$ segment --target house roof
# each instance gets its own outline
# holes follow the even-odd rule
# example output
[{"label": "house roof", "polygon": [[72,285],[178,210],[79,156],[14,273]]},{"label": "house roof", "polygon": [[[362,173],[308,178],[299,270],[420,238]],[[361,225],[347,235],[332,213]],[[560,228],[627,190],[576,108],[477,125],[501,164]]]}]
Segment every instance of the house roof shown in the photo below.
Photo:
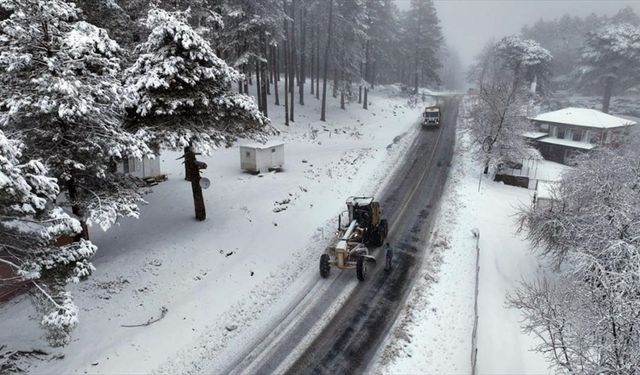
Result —
[{"label": "house roof", "polygon": [[238,147],[244,147],[258,149],[266,149],[283,145],[286,143],[283,143],[285,142],[273,140],[275,141],[269,141],[263,144],[261,143],[250,143],[242,144]]},{"label": "house roof", "polygon": [[549,137],[540,139],[536,141],[543,143],[559,145],[579,149],[590,150],[598,146],[596,145],[585,142],[575,141],[567,139],[561,139],[553,137]]},{"label": "house roof", "polygon": [[611,115],[593,109],[568,107],[560,110],[544,113],[530,119],[539,122],[547,122],[570,125],[604,129],[621,127],[634,125],[637,123],[634,121]]}]

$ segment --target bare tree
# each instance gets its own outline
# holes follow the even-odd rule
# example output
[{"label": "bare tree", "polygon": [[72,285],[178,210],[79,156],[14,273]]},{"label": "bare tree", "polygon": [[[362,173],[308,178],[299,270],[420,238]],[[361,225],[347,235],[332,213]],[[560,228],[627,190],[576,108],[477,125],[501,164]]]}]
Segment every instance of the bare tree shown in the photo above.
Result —
[{"label": "bare tree", "polygon": [[545,280],[523,285],[509,298],[512,306],[521,309],[525,315],[524,328],[537,334],[543,341],[537,350],[551,355],[552,362],[559,368],[572,373],[593,373],[634,374],[640,366],[640,292],[640,278],[638,274],[640,262],[640,165],[637,149],[603,150],[576,158],[577,168],[565,174],[559,186],[552,190],[552,204],[546,208],[524,208],[519,215],[520,224],[537,251],[553,262],[556,271]]}]

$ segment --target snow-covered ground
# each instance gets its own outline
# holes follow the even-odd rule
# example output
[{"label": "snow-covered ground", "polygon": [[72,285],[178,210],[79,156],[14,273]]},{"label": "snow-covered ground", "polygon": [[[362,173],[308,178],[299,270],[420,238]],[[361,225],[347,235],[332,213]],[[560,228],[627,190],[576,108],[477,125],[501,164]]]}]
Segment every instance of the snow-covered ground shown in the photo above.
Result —
[{"label": "snow-covered ground", "polygon": [[[463,136],[459,130],[452,172],[443,197],[442,208],[431,240],[421,275],[408,298],[407,303],[378,354],[376,363],[370,367],[378,373],[438,373],[457,374],[471,372],[472,335],[474,323],[474,301],[476,278],[476,239],[473,234],[474,229],[480,233],[478,244],[480,248],[477,345],[477,369],[479,374],[534,374],[549,373],[547,361],[541,354],[531,351],[537,343],[537,338],[520,332],[520,313],[506,306],[507,295],[519,282],[533,278],[541,269],[535,256],[531,254],[529,244],[517,231],[514,215],[521,206],[531,204],[533,191],[522,188],[509,186],[479,178],[482,168],[473,162]],[[564,167],[555,163],[540,162],[539,173],[549,180],[557,179]]]},{"label": "snow-covered ground", "polygon": [[[31,362],[32,373],[192,373],[229,359],[229,353],[250,341],[253,333],[278,318],[277,312],[289,305],[302,286],[318,278],[317,260],[333,232],[336,215],[343,210],[346,197],[357,194],[374,194],[385,177],[389,175],[415,135],[421,105],[410,109],[405,98],[396,96],[397,89],[390,87],[371,92],[368,112],[353,102],[346,111],[340,110],[338,101],[329,97],[328,122],[319,122],[319,101],[307,95],[305,107],[296,105],[296,121],[288,128],[283,126],[283,109],[271,106],[272,121],[282,132],[276,139],[286,142],[284,172],[255,175],[240,171],[240,155],[237,147],[218,151],[209,157],[201,157],[209,166],[203,174],[213,182],[205,194],[208,218],[205,222],[195,222],[190,186],[183,178],[182,166],[176,153],[164,152],[161,165],[169,180],[153,188],[139,220],[123,220],[120,225],[105,233],[93,227],[90,236],[100,248],[93,264],[98,268],[92,278],[71,289],[81,309],[79,324],[69,345],[60,349],[48,348],[36,320],[39,315],[25,296],[0,306],[0,342],[14,349],[43,349],[59,359]],[[142,324],[160,317],[166,308],[166,317],[156,322],[142,327],[122,327]]]}]

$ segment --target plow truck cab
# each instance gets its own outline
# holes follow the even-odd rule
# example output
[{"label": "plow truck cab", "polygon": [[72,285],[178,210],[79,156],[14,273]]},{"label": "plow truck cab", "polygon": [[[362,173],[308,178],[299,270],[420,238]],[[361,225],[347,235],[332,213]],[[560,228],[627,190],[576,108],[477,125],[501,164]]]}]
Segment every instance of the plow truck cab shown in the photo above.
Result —
[{"label": "plow truck cab", "polygon": [[422,123],[423,127],[439,127],[441,120],[441,111],[439,106],[430,106],[425,109],[423,113],[423,119]]}]

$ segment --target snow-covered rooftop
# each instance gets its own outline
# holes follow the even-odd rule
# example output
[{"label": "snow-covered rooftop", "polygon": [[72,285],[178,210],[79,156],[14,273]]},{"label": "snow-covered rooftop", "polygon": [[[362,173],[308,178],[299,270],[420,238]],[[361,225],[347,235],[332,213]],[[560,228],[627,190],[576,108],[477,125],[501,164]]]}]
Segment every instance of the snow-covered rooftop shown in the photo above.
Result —
[{"label": "snow-covered rooftop", "polygon": [[265,143],[251,143],[241,144],[240,147],[246,147],[258,149],[265,149],[282,145],[286,144],[282,141],[269,141]]},{"label": "snow-covered rooftop", "polygon": [[575,141],[567,139],[562,139],[551,137],[546,137],[548,138],[538,139],[538,142],[542,142],[545,143],[565,146],[575,148],[581,149],[590,150],[596,147],[597,145],[585,142]]},{"label": "snow-covered rooftop", "polygon": [[568,107],[560,110],[544,113],[532,118],[533,121],[546,122],[596,128],[614,128],[635,125],[636,122],[619,117],[610,115],[593,109]]}]

